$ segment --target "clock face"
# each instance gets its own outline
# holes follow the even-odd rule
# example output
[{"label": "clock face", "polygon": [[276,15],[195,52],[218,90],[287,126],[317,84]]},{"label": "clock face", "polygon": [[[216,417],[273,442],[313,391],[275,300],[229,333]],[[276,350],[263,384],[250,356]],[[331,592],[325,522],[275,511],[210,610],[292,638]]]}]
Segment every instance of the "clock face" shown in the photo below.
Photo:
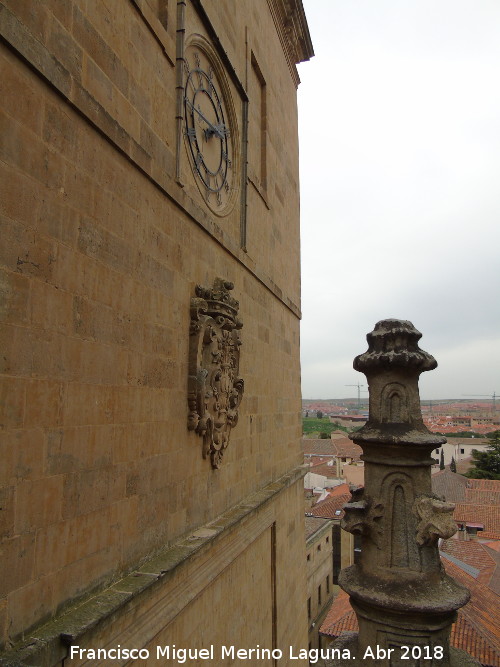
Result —
[{"label": "clock face", "polygon": [[184,113],[185,126],[184,131],[187,152],[198,188],[206,203],[219,216],[227,213],[233,200],[234,184],[234,155],[230,111],[221,85],[214,68],[204,51],[196,45],[191,45],[186,49],[185,58]]}]

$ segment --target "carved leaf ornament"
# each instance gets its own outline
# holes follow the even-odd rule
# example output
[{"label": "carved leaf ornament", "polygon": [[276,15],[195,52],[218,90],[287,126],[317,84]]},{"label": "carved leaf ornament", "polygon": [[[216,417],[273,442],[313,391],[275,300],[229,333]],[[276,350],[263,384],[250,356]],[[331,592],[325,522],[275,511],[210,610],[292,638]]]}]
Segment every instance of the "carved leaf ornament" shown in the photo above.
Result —
[{"label": "carved leaf ornament", "polygon": [[203,440],[203,458],[210,458],[213,468],[219,468],[225,451],[229,443],[231,430],[236,426],[238,419],[238,409],[242,399],[244,388],[244,381],[239,375],[239,362],[241,341],[239,331],[243,326],[237,315],[240,303],[229,294],[234,285],[217,277],[212,288],[196,286],[195,291],[196,296],[191,299],[188,393],[188,429],[196,432]]},{"label": "carved leaf ornament", "polygon": [[345,515],[341,522],[342,529],[353,534],[365,535],[370,538],[379,549],[382,548],[382,541],[383,531],[380,524],[382,518],[384,514],[384,504],[377,502],[365,495],[365,491],[363,487],[358,487],[351,490],[351,498],[348,503],[344,505]]},{"label": "carved leaf ornament", "polygon": [[416,540],[419,546],[426,544],[436,544],[439,538],[448,539],[452,537],[457,531],[457,526],[453,518],[453,512],[455,508],[454,503],[449,503],[432,496],[422,495],[415,500],[413,510],[419,520],[417,527]]}]

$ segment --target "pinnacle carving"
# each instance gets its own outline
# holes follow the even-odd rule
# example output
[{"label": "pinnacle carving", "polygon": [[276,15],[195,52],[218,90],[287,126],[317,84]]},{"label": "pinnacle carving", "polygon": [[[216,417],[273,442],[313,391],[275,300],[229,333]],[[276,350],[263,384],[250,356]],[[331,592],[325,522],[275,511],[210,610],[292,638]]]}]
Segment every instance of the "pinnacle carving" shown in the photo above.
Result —
[{"label": "pinnacle carving", "polygon": [[377,368],[381,371],[384,367],[393,368],[400,367],[417,369],[421,372],[436,369],[437,361],[429,354],[419,348],[418,343],[422,335],[409,321],[388,319],[378,322],[375,326],[373,331],[366,336],[369,347],[368,351],[356,357],[353,365],[356,370],[363,372]]},{"label": "pinnacle carving", "polygon": [[453,518],[453,512],[455,508],[454,503],[445,502],[432,496],[421,496],[415,500],[413,509],[419,520],[416,533],[416,541],[419,546],[436,544],[439,538],[446,539],[450,538],[457,532],[457,526]]},{"label": "pinnacle carving", "polygon": [[[438,366],[435,358],[417,346],[422,334],[408,321],[389,319],[378,322],[371,333],[367,334],[368,350],[354,359],[353,365],[355,369],[364,373],[367,377],[370,391],[369,404],[369,421],[357,436],[396,442],[400,441],[402,434],[406,432],[408,441],[413,441],[416,431],[427,439],[429,433],[422,420],[418,387],[419,376],[422,372],[432,370]],[[443,442],[442,438],[432,436],[439,441]]]},{"label": "pinnacle carving", "polygon": [[363,487],[359,487],[351,491],[351,499],[344,507],[345,515],[341,522],[341,528],[348,532],[355,534],[363,535],[369,538],[379,549],[382,548],[382,538],[383,534],[380,521],[383,516],[384,510],[384,506],[381,502],[376,503],[370,498],[365,496]]},{"label": "pinnacle carving", "polygon": [[238,301],[231,296],[230,292],[234,286],[230,282],[217,278],[211,288],[196,286],[195,291],[196,296],[191,299],[190,341],[189,356],[188,401],[189,410],[188,419],[188,429],[194,431],[202,438],[203,444],[202,450],[204,458],[209,457],[214,468],[219,468],[225,451],[228,446],[231,432],[238,422],[238,410],[244,391],[244,380],[238,375],[241,342],[239,332],[243,325],[237,316],[239,307]]}]

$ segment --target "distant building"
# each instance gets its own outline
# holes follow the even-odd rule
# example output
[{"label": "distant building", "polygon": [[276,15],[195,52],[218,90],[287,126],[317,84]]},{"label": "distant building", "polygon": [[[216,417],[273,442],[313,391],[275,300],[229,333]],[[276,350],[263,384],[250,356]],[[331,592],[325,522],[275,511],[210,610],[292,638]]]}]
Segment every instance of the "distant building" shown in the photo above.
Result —
[{"label": "distant building", "polygon": [[444,464],[448,466],[451,462],[452,456],[456,463],[470,459],[472,455],[472,450],[475,449],[479,451],[483,451],[487,450],[489,442],[487,438],[464,438],[447,436],[448,440],[447,442],[434,450],[434,457],[437,461],[436,465],[439,464],[441,453],[443,450],[444,460]]},{"label": "distant building", "polygon": [[367,420],[368,415],[364,414],[358,415],[339,414],[337,415],[330,415],[329,418],[331,423],[337,423],[342,426],[350,428],[356,428],[364,426]]},{"label": "distant building", "polygon": [[340,524],[344,514],[343,506],[348,502],[351,497],[351,492],[347,484],[343,484],[330,491],[329,496],[323,500],[313,505],[306,513],[306,517],[321,518],[330,521],[332,533],[333,555],[333,580],[336,585],[340,570],[353,564],[358,560],[360,544],[359,536],[354,536],[340,528]]},{"label": "distant building", "polygon": [[308,620],[308,642],[309,648],[319,648],[319,630],[332,601],[334,588],[333,581],[332,536],[332,522],[327,519],[314,517],[306,515],[305,521],[306,537],[307,614]]}]

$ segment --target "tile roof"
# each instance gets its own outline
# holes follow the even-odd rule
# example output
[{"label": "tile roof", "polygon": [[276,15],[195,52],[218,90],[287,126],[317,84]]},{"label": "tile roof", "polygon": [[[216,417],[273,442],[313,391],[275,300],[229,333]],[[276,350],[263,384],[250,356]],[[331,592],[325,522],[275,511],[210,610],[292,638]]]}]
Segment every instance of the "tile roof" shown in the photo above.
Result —
[{"label": "tile roof", "polygon": [[463,502],[457,502],[454,510],[453,517],[456,522],[473,523],[479,523],[484,525],[484,533],[481,533],[481,537],[485,537],[488,534],[496,534],[500,533],[500,505],[484,505],[470,504]]},{"label": "tile roof", "polygon": [[340,589],[338,594],[334,600],[320,628],[320,633],[334,638],[338,637],[343,631],[358,631],[358,625],[356,616],[350,604],[348,595],[344,590]]},{"label": "tile roof", "polygon": [[464,446],[473,448],[481,445],[485,445],[489,444],[490,440],[485,437],[480,437],[470,438],[458,436],[451,435],[448,439],[448,444],[459,446]]},{"label": "tile roof", "polygon": [[[467,488],[465,494],[465,503],[471,504],[484,505],[490,504],[500,506],[500,489],[496,491],[491,490],[475,489],[471,489]],[[499,484],[500,487],[500,481]]]},{"label": "tile roof", "polygon": [[491,540],[500,541],[500,531],[490,531],[486,530],[480,533],[481,540]]},{"label": "tile roof", "polygon": [[488,434],[494,430],[494,425],[491,423],[480,424],[473,418],[473,425],[467,425],[462,422],[460,425],[452,425],[453,417],[424,416],[423,421],[427,428],[432,432],[451,434],[457,434],[462,433],[465,431],[476,433]]},{"label": "tile roof", "polygon": [[468,479],[464,502],[472,504],[485,505],[491,504],[500,506],[500,480],[474,479]]},{"label": "tile roof", "polygon": [[484,665],[500,667],[500,638],[498,630],[500,626],[500,597],[486,586],[469,575],[455,564],[448,561],[443,561],[447,573],[471,591],[471,598],[468,604],[458,611],[458,615],[466,621],[452,629],[452,637],[453,645],[464,650],[477,659]]},{"label": "tile roof", "polygon": [[500,492],[500,480],[478,479],[469,479],[468,484],[469,488],[474,489],[478,489],[486,491],[488,490],[493,491]]},{"label": "tile roof", "polygon": [[313,506],[310,511],[311,514],[316,517],[321,517],[333,519],[339,519],[343,517],[344,513],[342,507],[351,499],[351,493],[349,492],[339,495],[331,496]]},{"label": "tile roof", "polygon": [[498,652],[490,646],[487,640],[478,632],[473,624],[472,625],[464,614],[459,613],[456,621],[452,626],[450,641],[451,645],[466,651],[470,655],[478,660],[484,667],[500,667],[500,660]]},{"label": "tile roof", "polygon": [[335,462],[335,457],[332,455],[310,455],[306,457],[310,464],[310,467],[313,468],[313,467],[327,464],[332,461],[331,465],[333,468],[333,462]]},{"label": "tile roof", "polygon": [[463,475],[451,472],[449,468],[435,473],[432,477],[432,486],[433,492],[446,498],[449,502],[461,502],[470,504],[485,505],[491,504],[500,506],[500,480],[469,479],[463,476]]},{"label": "tile roof", "polygon": [[433,493],[439,496],[444,496],[447,501],[452,502],[463,502],[465,499],[465,495],[468,479],[461,475],[452,472],[448,469],[445,469],[432,476],[431,480]]},{"label": "tile roof", "polygon": [[473,568],[476,572],[475,578],[487,585],[498,563],[500,564],[500,556],[493,551],[488,549],[481,543],[474,541],[467,541],[455,539],[448,539],[440,542],[439,551],[444,555],[451,556],[459,566],[462,564]]},{"label": "tile roof", "polygon": [[[482,571],[479,578],[481,582],[486,584],[494,592],[498,595],[500,595],[500,539],[499,541],[486,543],[482,543],[482,546],[488,555],[490,555],[495,563],[495,567],[491,575],[487,581],[486,576]],[[496,548],[492,546],[496,544]]]},{"label": "tile roof", "polygon": [[362,453],[361,447],[355,444],[348,438],[322,439],[313,439],[303,438],[302,443],[304,454],[310,456],[318,455],[337,456],[359,460]]},{"label": "tile roof", "polygon": [[466,572],[471,576],[476,579],[480,573],[479,569],[475,568],[471,565],[461,561],[457,558],[449,554],[445,553],[441,553],[442,562],[444,562],[443,560],[454,563]]},{"label": "tile roof", "polygon": [[335,465],[331,466],[323,462],[319,462],[321,463],[312,465],[309,471],[315,474],[321,475],[328,478],[337,478],[337,470]]},{"label": "tile roof", "polygon": [[305,533],[306,541],[308,541],[314,534],[320,530],[325,526],[326,522],[324,518],[311,517],[306,515],[305,520]]},{"label": "tile roof", "polygon": [[359,460],[363,452],[362,448],[347,438],[341,439],[340,438],[334,441],[337,448],[337,456],[351,458],[354,460]]},{"label": "tile roof", "polygon": [[336,456],[336,449],[334,445],[334,441],[330,439],[311,439],[303,438],[302,441],[304,454],[315,455],[325,455]]},{"label": "tile roof", "polygon": [[351,492],[349,486],[346,482],[335,487],[329,491],[329,495],[332,497],[340,496],[348,494],[352,493]]},{"label": "tile roof", "polygon": [[432,489],[435,494],[445,497],[448,501],[456,503],[454,514],[454,519],[458,522],[483,524],[485,530],[480,533],[480,538],[500,539],[500,480],[487,480],[469,479],[459,474],[453,473],[446,469],[432,476]]}]

